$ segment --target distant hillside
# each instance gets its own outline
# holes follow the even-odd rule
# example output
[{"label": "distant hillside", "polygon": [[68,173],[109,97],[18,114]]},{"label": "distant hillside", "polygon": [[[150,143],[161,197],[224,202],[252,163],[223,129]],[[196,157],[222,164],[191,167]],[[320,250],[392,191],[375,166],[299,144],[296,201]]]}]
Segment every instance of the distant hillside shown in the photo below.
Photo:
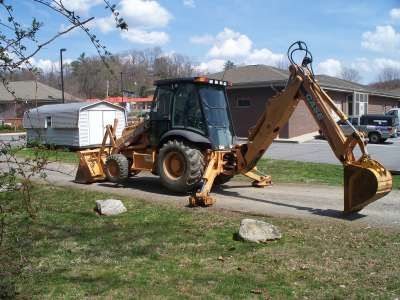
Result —
[{"label": "distant hillside", "polygon": [[392,80],[386,81],[373,83],[368,85],[369,87],[374,88],[387,90],[391,90],[400,89],[400,79],[394,79],[396,80]]}]

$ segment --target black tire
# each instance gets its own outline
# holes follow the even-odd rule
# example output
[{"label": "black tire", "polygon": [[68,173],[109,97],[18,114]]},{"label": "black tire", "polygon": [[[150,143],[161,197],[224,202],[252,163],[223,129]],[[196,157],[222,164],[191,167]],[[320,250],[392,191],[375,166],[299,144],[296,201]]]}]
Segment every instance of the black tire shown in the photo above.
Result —
[{"label": "black tire", "polygon": [[230,181],[233,177],[233,175],[230,175],[220,174],[215,178],[214,183],[216,185],[222,185]]},{"label": "black tire", "polygon": [[[181,141],[174,140],[170,140],[161,147],[158,157],[158,164],[157,166],[162,185],[170,190],[181,193],[186,193],[193,190],[201,179],[204,171],[204,158],[202,152],[198,149],[187,144]],[[179,167],[177,170],[173,170],[172,161],[179,161]]]},{"label": "black tire", "polygon": [[127,179],[129,174],[129,162],[127,158],[123,155],[121,154],[113,154],[108,157],[107,158],[105,162],[105,174],[108,181],[116,183],[119,182],[123,181]]},{"label": "black tire", "polygon": [[369,142],[372,144],[376,144],[380,142],[381,140],[381,138],[379,134],[375,132],[371,133],[369,135]]}]

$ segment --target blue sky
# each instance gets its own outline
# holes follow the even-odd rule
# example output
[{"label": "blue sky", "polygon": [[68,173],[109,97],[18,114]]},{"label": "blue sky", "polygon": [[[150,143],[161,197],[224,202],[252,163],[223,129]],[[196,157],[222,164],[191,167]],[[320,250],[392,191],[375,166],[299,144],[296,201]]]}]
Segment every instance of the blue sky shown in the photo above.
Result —
[{"label": "blue sky", "polygon": [[[259,63],[277,65],[283,58],[288,46],[296,40],[303,40],[307,42],[315,58],[314,67],[317,72],[335,76],[339,74],[344,67],[358,68],[364,83],[373,81],[384,67],[400,68],[400,0],[368,1],[344,1],[232,0],[110,0],[118,7],[129,26],[129,31],[121,33],[114,28],[109,12],[105,10],[101,0],[64,0],[63,3],[78,11],[83,17],[95,16],[92,26],[94,32],[113,53],[159,46],[168,54],[176,52],[189,56],[194,62],[196,68],[204,72],[218,71],[228,58],[238,64],[255,64]],[[38,54],[33,63],[45,69],[52,65],[57,65],[59,48],[64,47],[68,49],[64,56],[68,59],[75,59],[80,53],[95,54],[95,50],[85,35],[77,31],[59,39]],[[40,38],[45,39],[68,25],[64,20],[49,10],[29,0],[7,0],[15,6],[16,15],[27,23],[34,16],[45,23]]]}]

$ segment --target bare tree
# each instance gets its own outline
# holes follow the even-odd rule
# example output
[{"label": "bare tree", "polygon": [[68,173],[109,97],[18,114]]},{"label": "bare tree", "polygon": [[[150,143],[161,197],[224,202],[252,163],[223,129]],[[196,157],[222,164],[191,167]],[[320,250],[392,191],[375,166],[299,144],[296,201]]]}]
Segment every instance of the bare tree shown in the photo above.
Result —
[{"label": "bare tree", "polygon": [[341,79],[342,79],[353,82],[360,82],[362,78],[361,77],[359,71],[353,68],[348,67],[344,67],[341,72],[340,75]]},{"label": "bare tree", "polygon": [[382,69],[378,76],[378,82],[387,82],[400,79],[400,69],[391,67],[386,67]]}]

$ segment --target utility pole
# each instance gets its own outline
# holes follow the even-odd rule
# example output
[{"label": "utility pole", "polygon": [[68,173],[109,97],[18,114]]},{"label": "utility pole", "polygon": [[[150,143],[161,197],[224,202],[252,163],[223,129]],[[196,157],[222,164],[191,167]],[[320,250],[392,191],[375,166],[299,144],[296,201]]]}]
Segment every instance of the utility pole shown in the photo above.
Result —
[{"label": "utility pole", "polygon": [[65,103],[64,89],[64,85],[63,68],[63,57],[62,53],[67,50],[65,48],[61,48],[60,51],[60,64],[61,78],[61,82],[62,98],[62,103]]},{"label": "utility pole", "polygon": [[107,80],[106,83],[106,99],[110,98],[109,97],[109,80]]}]

